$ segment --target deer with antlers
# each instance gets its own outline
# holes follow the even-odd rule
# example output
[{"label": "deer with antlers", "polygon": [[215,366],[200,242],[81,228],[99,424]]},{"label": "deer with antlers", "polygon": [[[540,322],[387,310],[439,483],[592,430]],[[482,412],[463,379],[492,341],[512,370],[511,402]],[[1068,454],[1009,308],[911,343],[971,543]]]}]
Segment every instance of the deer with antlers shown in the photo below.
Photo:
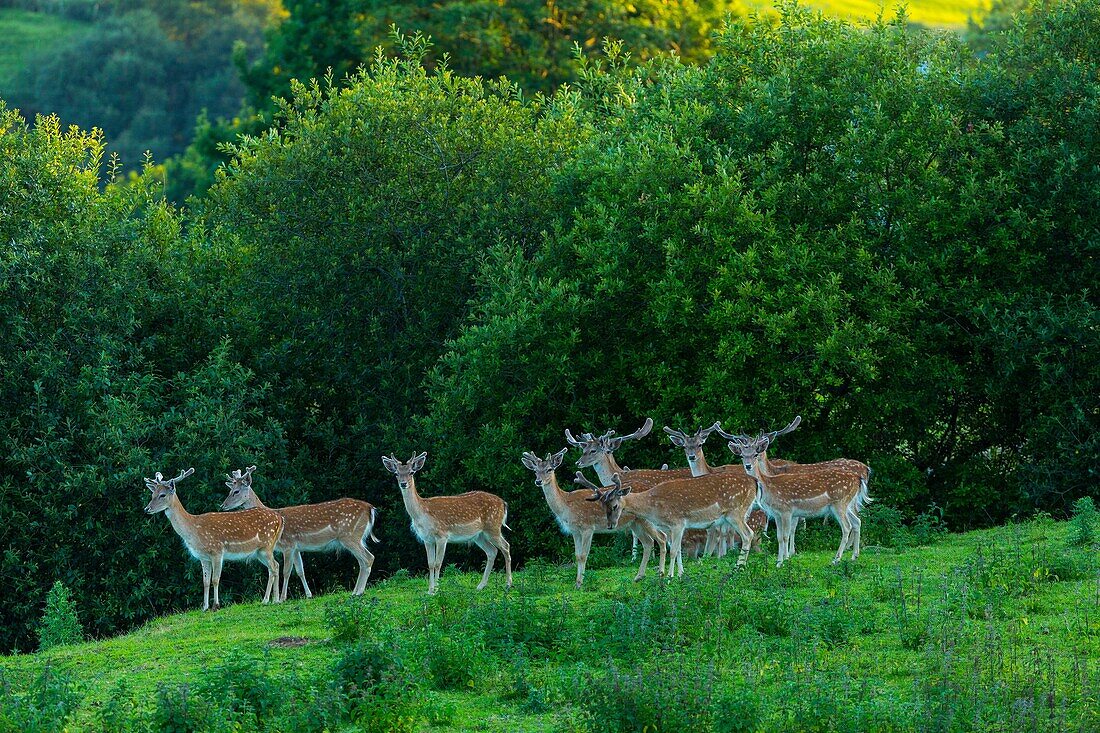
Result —
[{"label": "deer with antlers", "polygon": [[173,479],[165,480],[161,473],[156,473],[154,479],[144,478],[146,486],[152,493],[152,499],[144,509],[148,515],[165,512],[173,528],[181,538],[190,554],[201,563],[204,587],[203,611],[210,609],[210,589],[213,582],[214,610],[220,608],[219,585],[224,560],[258,559],[268,568],[268,583],[262,603],[268,603],[274,591],[275,601],[279,602],[278,582],[279,568],[274,556],[274,551],[283,530],[284,520],[280,515],[263,507],[231,514],[209,513],[194,515],[187,512],[177,495],[176,484],[194,473],[194,468],[189,468]]},{"label": "deer with antlers", "polygon": [[738,568],[745,564],[755,534],[746,522],[756,497],[755,482],[735,473],[716,474],[695,478],[678,478],[663,482],[645,491],[632,493],[632,487],[624,484],[620,474],[613,474],[611,487],[599,487],[589,481],[578,470],[575,481],[594,492],[589,500],[603,504],[608,529],[614,528],[625,510],[642,518],[669,535],[672,552],[669,563],[671,575],[683,575],[682,552],[683,535],[687,529],[707,528],[713,525],[731,525],[740,536],[741,549],[737,564]]},{"label": "deer with antlers", "polygon": [[[306,598],[313,598],[305,574],[302,553],[320,551],[344,547],[358,560],[359,572],[352,594],[361,596],[369,578],[375,557],[366,546],[367,538],[379,543],[373,532],[377,512],[375,507],[364,501],[346,498],[324,502],[270,510],[284,518],[284,528],[277,546],[283,557],[282,600],[286,600],[291,573],[296,572],[301,582]],[[257,467],[249,466],[245,471],[237,470],[227,474],[229,493],[220,508],[224,511],[242,507],[246,509],[268,509],[256,494],[253,484],[253,473]]]},{"label": "deer with antlers", "polygon": [[[789,473],[808,473],[839,468],[855,473],[860,476],[861,483],[860,500],[853,511],[858,514],[859,509],[866,503],[871,502],[868,492],[868,482],[872,472],[866,464],[856,460],[843,458],[820,462],[805,464],[782,460],[773,460],[768,457],[766,449],[760,455],[769,475],[777,475]],[[801,416],[796,416],[792,422],[780,430],[763,433],[769,440],[769,445],[779,437],[795,430],[801,424]],[[801,516],[794,519],[796,523],[788,537],[788,547],[786,553],[788,558],[795,554],[795,533],[798,521],[805,525],[806,517]],[[717,431],[722,437],[735,442],[748,443],[756,439],[744,434],[728,434],[718,426]],[[829,514],[825,512],[823,520],[827,522]]]},{"label": "deer with antlers", "polygon": [[594,535],[620,531],[630,531],[643,548],[643,554],[639,568],[634,580],[638,581],[644,576],[654,543],[658,542],[660,558],[660,573],[664,573],[666,554],[666,536],[646,521],[625,512],[614,529],[607,529],[604,510],[587,500],[590,493],[583,491],[564,491],[559,488],[555,471],[560,466],[568,447],[554,454],[548,454],[544,460],[529,451],[522,455],[522,464],[535,473],[537,485],[541,487],[547,502],[563,532],[573,537],[577,567],[576,588],[582,587],[586,561]]},{"label": "deer with antlers", "polygon": [[421,497],[416,490],[414,474],[425,465],[427,453],[423,452],[412,457],[408,463],[402,463],[393,456],[382,456],[382,463],[388,471],[395,474],[415,535],[425,545],[429,570],[429,594],[437,590],[443,561],[448,542],[472,542],[484,551],[487,559],[483,577],[477,588],[485,589],[498,551],[504,555],[507,588],[512,588],[510,545],[502,534],[502,528],[507,528],[507,504],[498,496],[480,490],[453,496]]},{"label": "deer with antlers", "polygon": [[[692,434],[666,426],[663,429],[673,444],[683,449],[693,477],[705,476],[715,472],[742,471],[740,463],[713,467],[707,463],[702,446],[713,432],[720,430],[720,423],[716,421],[713,425],[698,430]],[[727,527],[711,527],[706,530],[706,542],[702,549],[687,553],[689,557],[701,555],[715,555],[720,558],[725,556],[728,546],[738,546],[736,535]],[[754,531],[754,543],[753,550],[760,551],[760,539],[767,526],[767,515],[758,509],[754,509],[749,516],[749,525]],[[689,530],[689,539],[694,542],[696,530]]]},{"label": "deer with antlers", "polygon": [[760,490],[760,502],[770,516],[776,519],[779,549],[777,567],[781,566],[793,553],[793,519],[799,517],[812,517],[831,514],[842,528],[841,542],[833,562],[840,562],[846,549],[852,547],[852,560],[858,558],[861,525],[858,510],[867,498],[864,493],[866,484],[858,473],[836,466],[813,471],[771,474],[762,457],[772,439],[766,434],[753,439],[735,438],[728,443],[730,450],[741,457],[746,474],[755,478]]}]

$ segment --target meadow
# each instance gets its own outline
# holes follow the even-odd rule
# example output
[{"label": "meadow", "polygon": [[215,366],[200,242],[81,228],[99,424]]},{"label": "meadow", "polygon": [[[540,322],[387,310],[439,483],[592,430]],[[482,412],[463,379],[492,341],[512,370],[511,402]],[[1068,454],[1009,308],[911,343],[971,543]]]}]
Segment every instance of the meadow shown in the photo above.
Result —
[{"label": "meadow", "polygon": [[24,67],[28,59],[56,45],[70,41],[74,33],[78,33],[86,24],[56,15],[11,8],[0,8],[0,36],[4,41],[0,46],[0,95],[8,88],[17,75]]},{"label": "meadow", "polygon": [[[353,598],[337,587],[311,601],[295,598],[279,606],[237,601],[215,613],[188,611],[158,618],[125,636],[0,659],[0,730],[127,730],[350,731],[354,730],[509,731],[856,731],[1096,731],[1100,725],[1100,577],[1096,548],[1074,545],[1079,527],[1045,518],[962,534],[942,534],[933,522],[902,527],[882,508],[868,512],[869,545],[856,563],[829,564],[837,527],[814,522],[800,534],[801,553],[781,569],[774,568],[774,540],[741,571],[733,571],[732,558],[689,561],[684,579],[649,577],[634,585],[625,538],[605,539],[593,555],[583,590],[575,590],[570,564],[532,561],[517,573],[510,593],[497,572],[486,591],[476,592],[478,573],[446,568],[438,595],[427,596],[425,577],[401,571],[369,585],[365,597]],[[183,549],[167,562],[185,562]]]}]

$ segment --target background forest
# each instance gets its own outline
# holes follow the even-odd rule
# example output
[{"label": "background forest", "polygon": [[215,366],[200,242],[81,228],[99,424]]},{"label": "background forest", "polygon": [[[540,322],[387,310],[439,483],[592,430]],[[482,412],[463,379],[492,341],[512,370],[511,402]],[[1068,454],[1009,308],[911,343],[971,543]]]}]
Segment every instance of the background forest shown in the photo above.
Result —
[{"label": "background forest", "polygon": [[[859,27],[790,5],[770,20],[707,4],[615,6],[584,2],[549,19],[545,4],[395,6],[289,3],[285,9],[261,4],[65,5],[60,20],[95,26],[50,61],[23,68],[0,118],[0,569],[8,584],[0,604],[0,650],[28,649],[46,592],[56,578],[70,587],[90,633],[106,634],[193,602],[197,573],[163,520],[144,516],[142,476],[197,468],[181,497],[192,512],[216,508],[225,471],[257,463],[257,490],[270,505],[354,495],[379,505],[380,573],[424,563],[380,454],[428,450],[424,493],[490,489],[508,500],[516,559],[562,556],[566,544],[518,455],[562,448],[562,429],[631,431],[646,417],[689,430],[720,419],[727,428],[777,427],[801,413],[804,425],[780,447],[792,459],[861,458],[876,470],[871,492],[881,503],[967,529],[1042,509],[1061,515],[1080,495],[1098,496],[1100,381],[1097,247],[1100,224],[1100,6],[1086,0],[1062,0],[1011,18],[1006,6],[966,34],[915,28],[904,18]],[[170,160],[130,177],[104,150],[140,150],[155,132]],[[635,468],[683,461],[670,445],[650,437],[621,458]],[[48,82],[49,62],[64,65],[69,92]],[[386,33],[391,21],[433,36]],[[241,573],[222,592],[257,584]],[[707,458],[728,462],[720,441]]]}]

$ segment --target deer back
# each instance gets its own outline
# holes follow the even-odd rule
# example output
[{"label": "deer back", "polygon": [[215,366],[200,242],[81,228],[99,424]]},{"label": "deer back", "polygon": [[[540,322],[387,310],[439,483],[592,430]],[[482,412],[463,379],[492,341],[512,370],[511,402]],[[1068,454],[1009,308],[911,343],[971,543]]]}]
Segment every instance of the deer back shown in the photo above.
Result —
[{"label": "deer back", "polygon": [[248,553],[276,547],[284,526],[284,519],[274,511],[258,508],[229,513],[215,512],[191,516],[188,535],[184,539],[190,550],[199,554],[234,553]]},{"label": "deer back", "polygon": [[360,536],[371,521],[373,506],[365,501],[347,498],[341,498],[336,500],[281,508],[276,510],[286,521],[280,545],[291,545],[304,540],[317,540],[319,534],[332,535],[331,539],[356,534]]}]

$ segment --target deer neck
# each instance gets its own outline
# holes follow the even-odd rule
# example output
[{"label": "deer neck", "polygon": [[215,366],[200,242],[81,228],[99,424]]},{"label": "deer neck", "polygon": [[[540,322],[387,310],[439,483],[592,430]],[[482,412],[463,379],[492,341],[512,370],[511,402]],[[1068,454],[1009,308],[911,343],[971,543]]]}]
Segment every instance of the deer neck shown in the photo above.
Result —
[{"label": "deer neck", "polygon": [[599,478],[602,486],[611,486],[613,483],[613,476],[617,473],[623,473],[623,469],[619,465],[615,459],[613,454],[605,453],[601,458],[593,467]]},{"label": "deer neck", "polygon": [[184,507],[176,494],[173,492],[167,506],[165,512],[171,525],[177,534],[188,544],[194,535],[194,515],[190,514]]},{"label": "deer neck", "polygon": [[267,510],[268,508],[261,500],[254,490],[249,491],[248,499],[242,504],[242,508],[247,509],[251,509],[258,508]]},{"label": "deer neck", "polygon": [[547,480],[540,483],[545,497],[548,504],[556,515],[561,516],[567,512],[564,493],[560,488],[556,477],[556,473],[552,472]]},{"label": "deer neck", "polygon": [[707,463],[702,449],[700,448],[697,452],[697,458],[694,462],[688,459],[689,466],[693,477],[697,477],[711,474],[712,470],[708,463]]},{"label": "deer neck", "polygon": [[424,508],[421,498],[416,490],[414,477],[410,475],[407,486],[402,488],[399,484],[405,508],[410,516],[414,521],[425,518],[428,515]]}]

